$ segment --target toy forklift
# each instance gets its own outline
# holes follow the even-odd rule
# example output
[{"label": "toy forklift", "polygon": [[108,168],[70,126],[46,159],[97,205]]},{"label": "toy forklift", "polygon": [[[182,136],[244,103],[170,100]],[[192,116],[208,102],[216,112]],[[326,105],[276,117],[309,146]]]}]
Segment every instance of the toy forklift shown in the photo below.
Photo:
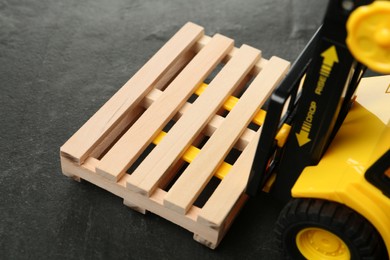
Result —
[{"label": "toy forklift", "polygon": [[77,180],[84,179],[124,199],[124,204],[142,213],[150,211],[193,232],[194,239],[212,248],[217,246],[250,195],[255,196],[260,191],[268,192],[286,203],[277,222],[276,230],[285,255],[293,259],[383,259],[390,256],[390,107],[390,78],[386,76],[361,79],[367,67],[381,73],[390,73],[390,3],[385,1],[363,1],[331,0],[322,25],[293,65],[279,58],[264,59],[259,50],[246,45],[234,47],[233,40],[218,34],[212,37],[204,35],[202,27],[188,22],[91,118],[61,147],[61,165],[64,174]]},{"label": "toy forklift", "polygon": [[[290,70],[285,79],[272,95],[269,101],[267,112],[246,193],[254,195],[266,185],[272,187],[270,192],[276,197],[287,202],[278,219],[276,230],[285,254],[293,259],[305,258],[311,259],[385,259],[390,249],[390,123],[389,119],[390,95],[390,86],[377,96],[377,102],[381,102],[383,113],[388,113],[381,121],[355,100],[356,89],[367,66],[373,70],[382,73],[390,73],[390,1],[330,1],[323,25],[317,32]],[[288,127],[289,133],[285,139],[277,137],[278,132]],[[303,80],[302,92],[298,90]],[[286,105],[287,111],[281,114]],[[360,86],[367,88],[376,86]]]}]

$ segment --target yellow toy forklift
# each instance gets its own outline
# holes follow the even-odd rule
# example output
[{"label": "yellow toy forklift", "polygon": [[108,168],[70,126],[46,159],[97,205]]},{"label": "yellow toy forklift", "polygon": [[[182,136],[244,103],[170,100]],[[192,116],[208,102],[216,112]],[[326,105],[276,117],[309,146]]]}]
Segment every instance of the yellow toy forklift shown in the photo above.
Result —
[{"label": "yellow toy forklift", "polygon": [[[353,1],[331,0],[322,25],[294,64],[284,80],[271,96],[266,107],[267,112],[246,192],[254,197],[259,191],[270,189],[270,194],[287,203],[277,220],[276,231],[286,257],[293,259],[385,259],[390,258],[390,124],[388,111],[390,106],[390,86],[382,90],[376,99],[377,105],[382,107],[383,116],[380,118],[355,101],[357,88],[367,67],[380,73],[390,73],[390,1]],[[361,87],[375,90],[375,85]]]}]

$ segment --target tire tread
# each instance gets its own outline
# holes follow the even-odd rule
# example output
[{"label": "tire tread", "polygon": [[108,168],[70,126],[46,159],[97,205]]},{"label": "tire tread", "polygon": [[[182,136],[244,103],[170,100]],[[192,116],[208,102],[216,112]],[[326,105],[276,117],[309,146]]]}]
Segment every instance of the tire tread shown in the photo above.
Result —
[{"label": "tire tread", "polygon": [[386,250],[382,239],[374,227],[362,216],[344,205],[334,202],[318,199],[292,199],[284,208],[281,212],[276,225],[275,232],[277,236],[277,242],[284,253],[285,259],[297,259],[297,255],[290,256],[286,244],[286,233],[291,227],[300,223],[306,223],[306,226],[315,226],[327,229],[332,232],[343,237],[348,245],[353,245],[353,250],[350,249],[352,255],[352,259],[381,259],[385,256]]}]

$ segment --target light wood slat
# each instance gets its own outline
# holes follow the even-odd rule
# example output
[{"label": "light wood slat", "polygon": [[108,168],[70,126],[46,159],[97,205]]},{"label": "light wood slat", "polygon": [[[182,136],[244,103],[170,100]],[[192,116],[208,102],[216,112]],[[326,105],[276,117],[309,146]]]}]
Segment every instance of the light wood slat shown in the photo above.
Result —
[{"label": "light wood slat", "polygon": [[221,182],[201,210],[198,216],[197,222],[203,225],[216,229],[216,230],[223,226],[223,223],[229,214],[234,208],[237,202],[243,196],[250,173],[260,135],[261,127],[254,137],[239,157],[228,174]]},{"label": "light wood slat", "polygon": [[101,160],[97,167],[96,172],[109,179],[116,181],[123,175],[126,170],[137,158],[159,133],[162,129],[192,94],[224,57],[229,50],[233,47],[233,40],[217,34],[212,39],[191,61],[169,85],[161,95],[142,115],[108,152]]},{"label": "light wood slat", "polygon": [[171,71],[171,67],[184,55],[188,52],[203,35],[203,28],[192,23],[187,23],[123,86],[113,97],[109,100],[61,147],[61,155],[75,162],[80,164],[88,157],[90,153],[106,136],[126,114],[126,112],[135,107],[143,98],[163,77],[164,72]]},{"label": "light wood slat", "polygon": [[119,197],[123,198],[126,203],[136,205],[141,211],[145,209],[154,213],[190,231],[200,235],[208,240],[213,242],[214,248],[218,241],[218,232],[208,227],[200,225],[196,222],[197,216],[200,209],[194,206],[188,213],[187,215],[183,216],[173,211],[167,210],[163,205],[163,198],[167,192],[158,188],[151,197],[146,197],[136,193],[134,193],[125,188],[126,178],[130,176],[127,174],[118,182],[112,182],[94,172],[97,161],[96,159],[89,157],[84,164],[80,166],[75,164],[66,158],[61,157],[61,164],[63,172],[67,175],[75,175],[108,191]]},{"label": "light wood slat", "polygon": [[[222,123],[222,122],[225,118],[221,116],[216,114],[208,123],[204,130],[203,129],[202,133],[207,136],[211,136],[214,132]],[[240,150],[242,151],[254,134],[255,133],[252,129],[247,128],[240,138],[236,144],[235,148]],[[146,101],[145,99],[145,106],[146,108],[150,106],[162,93],[162,91],[154,89],[148,94],[147,99]],[[192,104],[191,103],[187,103],[182,106],[173,119],[174,120],[176,121],[189,109]]]},{"label": "light wood slat", "polygon": [[[255,75],[259,73],[265,66],[268,62],[268,60],[264,58],[262,58],[255,64],[253,69],[252,72]],[[195,48],[196,51],[201,49],[202,48],[210,41],[211,37],[206,35],[204,35],[197,43]],[[237,47],[234,47],[227,55],[224,60],[223,62],[226,63],[234,56],[238,49]]]},{"label": "light wood slat", "polygon": [[138,167],[130,177],[127,183],[127,187],[133,190],[149,196],[164,175],[168,168],[178,160],[200,132],[234,90],[249,72],[260,58],[260,51],[248,46],[243,45],[236,54],[224,67],[221,71],[210,84],[206,91],[201,95],[189,109],[172,128],[161,142]]},{"label": "light wood slat", "polygon": [[[185,152],[182,157],[183,161],[190,163],[196,158],[200,151],[201,150],[194,145],[190,145]],[[217,178],[222,179],[223,179],[226,174],[230,171],[231,165],[225,162],[222,162],[222,163],[215,172],[214,174]],[[166,133],[162,131],[153,141],[153,144],[157,145],[165,137]]]},{"label": "light wood slat", "polygon": [[284,76],[289,67],[289,63],[281,59],[273,57],[244,93],[222,124],[214,133],[203,147],[198,155],[189,165],[169,191],[164,201],[165,206],[184,215],[188,210],[212,177],[217,168],[220,166],[224,159],[245,130],[247,126],[260,109],[273,90]]}]

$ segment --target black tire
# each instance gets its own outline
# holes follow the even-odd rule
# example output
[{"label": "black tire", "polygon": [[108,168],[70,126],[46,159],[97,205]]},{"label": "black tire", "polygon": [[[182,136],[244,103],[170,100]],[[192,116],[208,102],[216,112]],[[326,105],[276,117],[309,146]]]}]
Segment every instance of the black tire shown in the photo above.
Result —
[{"label": "black tire", "polygon": [[[351,259],[387,259],[387,253],[382,238],[373,226],[363,217],[354,211],[341,204],[324,200],[314,199],[292,199],[284,208],[280,214],[275,229],[278,241],[286,259],[305,259],[299,249],[296,240],[299,233],[299,238],[308,230],[324,230],[334,235],[339,239],[343,241],[350,254]],[[333,258],[328,256],[330,260]]]}]

